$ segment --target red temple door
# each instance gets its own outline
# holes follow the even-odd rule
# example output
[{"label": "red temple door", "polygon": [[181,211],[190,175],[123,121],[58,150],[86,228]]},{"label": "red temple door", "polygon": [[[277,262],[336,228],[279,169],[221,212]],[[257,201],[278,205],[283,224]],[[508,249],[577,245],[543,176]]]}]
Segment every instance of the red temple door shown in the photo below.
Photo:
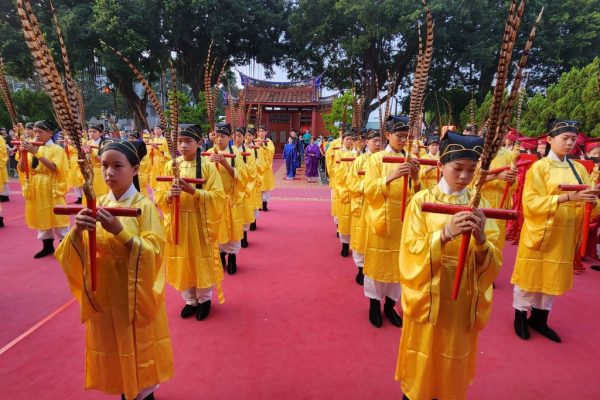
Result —
[{"label": "red temple door", "polygon": [[268,127],[269,133],[275,145],[276,153],[283,153],[283,147],[286,143],[288,134],[291,129],[291,116],[289,113],[277,112],[275,113],[269,113],[269,120]]}]

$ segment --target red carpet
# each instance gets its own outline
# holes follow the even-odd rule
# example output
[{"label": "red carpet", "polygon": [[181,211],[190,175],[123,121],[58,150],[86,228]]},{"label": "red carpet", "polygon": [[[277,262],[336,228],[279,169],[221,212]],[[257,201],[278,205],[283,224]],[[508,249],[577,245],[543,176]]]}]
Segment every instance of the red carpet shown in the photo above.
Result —
[{"label": "red carpet", "polygon": [[[215,304],[209,318],[203,322],[178,318],[182,302],[176,290],[168,289],[167,304],[175,357],[175,376],[158,390],[156,399],[400,399],[399,383],[393,381],[400,331],[384,321],[382,329],[372,328],[367,319],[368,303],[354,279],[355,270],[351,258],[343,259],[338,255],[340,248],[329,213],[328,188],[314,183],[312,189],[277,188],[269,212],[260,214],[257,231],[250,234],[250,246],[238,256],[239,273],[224,280],[226,304]],[[516,249],[509,247],[506,252],[506,267],[498,280],[493,315],[480,340],[477,377],[469,395],[473,399],[536,399],[600,399],[596,380],[600,366],[597,334],[600,330],[597,296],[600,291],[600,273],[589,271],[575,278],[575,289],[555,302],[555,310],[551,314],[551,324],[563,338],[563,344],[553,343],[535,333],[528,343],[516,338],[512,330],[511,287],[508,282]],[[103,399],[112,397],[83,389],[83,328],[79,322],[78,306],[72,305],[0,356],[0,392],[4,399]],[[33,261],[32,256],[39,246],[34,232],[24,227],[22,217],[8,222],[10,227],[0,230],[0,250],[3,258],[0,288],[1,348],[71,298],[55,260]],[[15,194],[4,210],[6,219],[22,215],[22,201]]]}]

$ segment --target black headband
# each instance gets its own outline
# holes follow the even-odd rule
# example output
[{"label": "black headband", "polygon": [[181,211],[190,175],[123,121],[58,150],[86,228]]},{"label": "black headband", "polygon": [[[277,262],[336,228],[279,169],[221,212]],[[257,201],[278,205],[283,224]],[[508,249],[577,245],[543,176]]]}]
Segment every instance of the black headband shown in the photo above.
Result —
[{"label": "black headband", "polygon": [[[129,162],[133,165],[139,165],[141,161],[145,154],[144,150],[141,147],[138,142],[123,141],[115,139],[108,139],[103,142],[99,154],[102,155],[105,151],[110,150],[115,150],[120,152],[125,155]],[[145,146],[142,147],[145,149]]]},{"label": "black headband", "polygon": [[189,137],[197,141],[202,141],[202,130],[200,126],[196,125],[192,125],[185,128],[180,131],[178,135],[183,136]]},{"label": "black headband", "polygon": [[33,124],[33,128],[35,128],[50,132],[54,131],[53,130],[53,126],[51,122],[47,120],[39,120],[41,121],[37,121]]}]

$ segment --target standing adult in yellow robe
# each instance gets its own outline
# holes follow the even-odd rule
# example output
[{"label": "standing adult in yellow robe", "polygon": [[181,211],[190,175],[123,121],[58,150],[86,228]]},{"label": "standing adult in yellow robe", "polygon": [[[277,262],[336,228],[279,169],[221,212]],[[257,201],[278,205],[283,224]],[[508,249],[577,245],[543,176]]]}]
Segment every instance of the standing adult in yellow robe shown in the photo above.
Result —
[{"label": "standing adult in yellow robe", "polygon": [[0,134],[0,202],[9,202],[8,181],[8,172],[7,165],[9,161],[8,150],[6,142],[3,136]]},{"label": "standing adult in yellow robe", "polygon": [[[482,149],[483,139],[476,136],[465,136],[449,131],[441,142],[441,155],[440,159],[443,176],[437,185],[421,191],[412,197],[407,210],[403,227],[400,255],[400,278],[402,286],[402,305],[404,320],[395,379],[400,380],[405,399],[415,400],[446,399],[465,399],[468,386],[472,383],[475,374],[478,336],[490,317],[493,291],[492,284],[502,265],[502,255],[496,244],[498,229],[494,220],[487,220],[481,211],[457,213],[453,216],[420,211],[424,202],[433,203],[467,205],[473,195],[466,185],[473,177]],[[462,233],[473,233],[457,300],[451,298]],[[484,199],[481,207],[488,207]]]},{"label": "standing adult in yellow robe", "polygon": [[[504,209],[512,209],[512,198],[517,186],[516,181],[518,172],[517,167],[494,175],[488,175],[482,191],[482,195],[490,204],[491,208],[500,208],[501,203],[507,183],[510,185],[506,198],[502,207]],[[490,170],[502,167],[509,166],[516,161],[518,154],[506,147],[501,147],[496,156],[492,161],[490,166]],[[497,245],[501,252],[504,248],[506,239],[506,230],[507,220],[497,220],[496,223],[500,231]]]},{"label": "standing adult in yellow robe", "polygon": [[167,162],[171,159],[166,139],[163,135],[165,127],[158,125],[154,127],[153,133],[154,135],[149,142],[149,159],[151,163],[150,186],[154,191],[158,186],[158,182],[156,182],[156,177],[161,175]]},{"label": "standing adult in yellow robe", "polygon": [[348,257],[351,229],[351,194],[346,184],[346,180],[352,161],[345,161],[355,159],[357,155],[356,151],[353,146],[354,136],[354,131],[347,129],[342,136],[342,146],[340,150],[335,153],[335,162],[332,168],[335,181],[334,188],[336,195],[338,224],[337,222],[337,230],[339,238],[342,245],[341,254],[342,257]]},{"label": "standing adult in yellow robe", "polygon": [[273,163],[275,152],[275,148],[273,143],[267,136],[267,127],[261,124],[258,131],[259,137],[258,144],[260,145],[265,165],[265,170],[261,186],[262,202],[262,211],[268,211],[268,203],[270,199],[270,193],[274,188],[274,184]]},{"label": "standing adult in yellow robe", "polygon": [[[141,160],[140,167],[138,174],[138,178],[140,186],[140,192],[144,195],[148,196],[148,188],[150,184],[150,180],[152,171],[152,163],[150,157],[146,156]],[[149,153],[150,139],[150,135],[147,133],[143,133],[142,139]]]},{"label": "standing adult in yellow robe", "polygon": [[266,163],[264,152],[259,150],[259,146],[255,144],[255,129],[252,125],[246,128],[245,144],[249,151],[253,153],[257,171],[256,175],[254,188],[251,195],[254,208],[254,220],[250,225],[250,231],[254,231],[258,228],[256,222],[259,216],[260,212],[259,212],[262,208],[262,192],[261,194],[262,183],[267,170],[267,161]]},{"label": "standing adult in yellow robe", "polygon": [[[598,190],[593,189],[576,192],[563,192],[557,187],[562,184],[589,184],[589,177],[585,168],[581,164],[570,161],[567,157],[576,145],[578,130],[578,122],[552,119],[548,123],[548,140],[550,150],[547,156],[535,162],[527,172],[523,193],[523,209],[524,219],[514,269],[511,280],[514,285],[513,304],[515,311],[514,329],[516,334],[523,339],[529,339],[529,326],[556,343],[562,341],[557,333],[547,326],[547,320],[555,298],[573,287],[573,262],[575,253],[580,243],[585,202],[597,203]],[[531,316],[527,320],[527,311],[531,311]]]},{"label": "standing adult in yellow robe", "polygon": [[[158,187],[155,200],[164,215],[167,235],[165,257],[167,272],[167,282],[181,293],[185,304],[180,314],[183,319],[195,315],[197,321],[203,321],[210,314],[213,290],[216,286],[222,300],[221,282],[223,278],[223,270],[220,261],[217,239],[225,198],[220,176],[212,162],[201,158],[202,129],[197,125],[184,128],[178,135],[178,151],[183,155],[177,158],[180,178],[193,178],[204,179],[205,183],[194,185],[181,180],[179,185],[167,182],[161,183]],[[174,196],[180,196],[179,225],[178,243],[174,244],[173,201]],[[165,165],[164,176],[173,176],[172,160]]]},{"label": "standing adult in yellow robe", "polygon": [[108,193],[108,187],[106,184],[102,175],[99,152],[103,142],[104,126],[103,124],[97,124],[88,126],[88,132],[89,138],[87,141],[87,146],[90,158],[91,158],[94,172],[93,183],[93,188],[97,197]]},{"label": "standing adult in yellow robe", "polygon": [[355,280],[358,284],[362,286],[364,282],[363,266],[364,266],[367,225],[366,218],[366,211],[367,209],[364,197],[364,181],[365,171],[370,156],[381,150],[381,134],[375,130],[369,130],[367,133],[367,146],[365,152],[355,159],[346,178],[346,186],[350,192],[351,200],[351,223],[350,246],[352,250],[353,260],[358,270]]},{"label": "standing adult in yellow robe", "polygon": [[[98,210],[97,219],[92,218],[90,209],[85,209],[76,216],[76,225],[57,248],[56,257],[65,273],[71,292],[81,307],[81,320],[86,326],[85,379],[85,388],[98,390],[113,395],[123,394],[127,400],[152,398],[152,394],[158,385],[171,377],[173,373],[173,358],[165,308],[164,294],[165,280],[163,258],[165,235],[160,215],[152,202],[146,197],[140,194],[132,183],[144,151],[131,142],[114,142],[103,145],[102,154],[107,176],[111,179],[109,193],[98,198],[98,205],[108,207],[128,207],[141,209],[140,217],[130,218],[113,217],[105,210]],[[91,288],[88,239],[89,234],[96,234],[97,258],[97,285],[95,293]]]},{"label": "standing adult in yellow robe", "polygon": [[[25,151],[26,158],[20,156],[17,167],[20,177],[25,204],[25,221],[28,227],[37,230],[37,238],[43,242],[43,249],[34,255],[34,258],[41,258],[54,253],[54,236],[60,241],[68,233],[69,221],[68,216],[60,216],[53,213],[54,206],[65,205],[65,196],[68,190],[67,181],[68,164],[64,150],[52,141],[52,123],[48,121],[37,121],[34,126],[35,141],[45,143],[39,147],[26,142],[21,143],[20,150]],[[25,162],[28,166],[28,178],[24,172]]]},{"label": "standing adult in yellow robe", "polygon": [[[436,166],[421,165],[419,173],[419,179],[421,183],[421,188],[424,189],[437,185],[438,181],[439,171]],[[425,144],[428,151],[427,153],[421,156],[422,159],[439,160],[439,145],[440,141],[437,136],[427,138]]]},{"label": "standing adult in yellow robe", "polygon": [[256,162],[254,155],[246,145],[245,140],[246,127],[237,127],[233,136],[235,149],[240,153],[242,161],[240,168],[244,168],[243,175],[245,178],[245,190],[242,202],[243,237],[241,241],[241,248],[248,248],[248,233],[251,224],[255,221],[253,192],[257,182],[257,169]]},{"label": "standing adult in yellow robe", "polygon": [[77,197],[77,200],[73,203],[77,204],[81,204],[83,195],[82,188],[84,183],[84,179],[80,169],[78,161],[79,157],[78,153],[75,147],[71,144],[69,139],[67,137],[65,145],[65,152],[67,156],[68,162],[68,175],[67,177],[68,187],[73,189],[74,193]]},{"label": "standing adult in yellow robe", "polygon": [[[226,123],[219,123],[216,127],[216,135],[215,144],[208,159],[215,164],[222,181],[225,197],[224,214],[219,228],[218,237],[220,256],[223,267],[226,267],[228,274],[232,275],[237,272],[237,255],[241,249],[241,240],[243,236],[243,222],[242,213],[246,182],[245,170],[240,152],[233,148],[229,143],[232,134],[230,125]],[[235,158],[227,158],[222,154],[232,154]]]},{"label": "standing adult in yellow robe", "polygon": [[329,185],[331,192],[331,214],[336,225],[336,229],[337,231],[338,219],[338,212],[337,208],[338,206],[335,176],[336,154],[341,148],[342,138],[344,130],[340,128],[339,132],[339,137],[330,142],[326,150],[325,157],[326,166],[327,172],[329,179]]},{"label": "standing adult in yellow robe", "polygon": [[418,190],[418,178],[419,164],[414,160],[402,164],[383,163],[383,157],[388,156],[405,157],[402,149],[406,146],[408,131],[408,117],[400,116],[390,116],[386,123],[387,138],[389,143],[385,150],[370,156],[365,169],[364,194],[367,205],[366,220],[368,227],[366,238],[364,268],[364,292],[366,297],[370,299],[369,320],[376,327],[382,327],[381,300],[385,299],[384,312],[389,321],[395,326],[401,327],[402,321],[394,308],[400,296],[399,265],[398,265],[402,224],[403,177],[409,177],[411,181],[406,193],[407,203],[414,191]]}]

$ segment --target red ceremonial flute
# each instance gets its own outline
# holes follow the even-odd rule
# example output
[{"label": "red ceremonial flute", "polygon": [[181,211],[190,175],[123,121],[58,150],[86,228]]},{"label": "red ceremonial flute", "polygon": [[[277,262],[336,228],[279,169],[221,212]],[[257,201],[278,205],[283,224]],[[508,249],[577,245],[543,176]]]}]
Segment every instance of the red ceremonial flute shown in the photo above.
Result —
[{"label": "red ceremonial flute", "polygon": [[251,153],[249,152],[241,152],[241,156],[247,156],[245,157],[251,156]]},{"label": "red ceremonial flute", "polygon": [[342,157],[340,160],[340,161],[345,162],[351,162],[355,160],[355,158],[353,157]]},{"label": "red ceremonial flute", "polygon": [[[579,184],[567,184],[563,185],[558,185],[559,190],[570,192],[577,191],[581,191],[590,189],[589,185]],[[596,189],[600,189],[600,186],[596,186]]]},{"label": "red ceremonial flute", "polygon": [[[205,183],[205,179],[191,178],[181,178],[181,177],[178,179],[182,180],[187,183],[192,184],[203,184]],[[174,178],[170,176],[157,176],[155,181],[162,182],[172,182]]]},{"label": "red ceremonial flute", "polygon": [[[593,207],[593,203],[586,202],[584,209],[584,217],[582,227],[582,238],[580,248],[580,253],[581,257],[585,257],[586,249],[589,238],[589,228]],[[558,185],[560,190],[569,192],[587,190],[591,188],[587,185],[581,185],[574,184],[570,185]],[[596,186],[596,189],[600,188],[599,186]]]},{"label": "red ceremonial flute", "polygon": [[[512,169],[510,165],[506,166],[505,166],[494,169],[488,171],[487,175],[496,175],[505,171]],[[515,163],[515,167],[517,168],[529,165],[533,162],[530,160],[525,160]]]},{"label": "red ceremonial flute", "polygon": [[361,170],[356,173],[360,176],[364,176],[365,175],[365,171],[363,170]]},{"label": "red ceremonial flute", "polygon": [[[221,154],[223,156],[226,158],[235,158],[235,154],[227,153]],[[210,156],[213,154],[219,154],[218,152],[213,153],[209,152],[202,152],[201,155],[204,156]]]},{"label": "red ceremonial flute", "polygon": [[[384,156],[382,159],[384,163],[404,163],[406,158],[402,157],[390,156]],[[437,166],[438,164],[438,160],[431,159],[413,158],[411,156],[411,159],[417,161],[420,165]]]},{"label": "red ceremonial flute", "polygon": [[[453,301],[457,299],[463,274],[471,236],[471,232],[462,233],[462,238],[459,250],[459,254],[457,264],[457,269],[453,286],[452,297]],[[423,203],[421,209],[425,212],[432,212],[442,214],[453,215],[459,212],[466,211],[473,211],[473,209],[467,206],[442,204],[436,203]],[[491,209],[480,209],[486,217],[495,219],[510,220],[516,220],[518,215],[517,211],[513,210]]]}]

